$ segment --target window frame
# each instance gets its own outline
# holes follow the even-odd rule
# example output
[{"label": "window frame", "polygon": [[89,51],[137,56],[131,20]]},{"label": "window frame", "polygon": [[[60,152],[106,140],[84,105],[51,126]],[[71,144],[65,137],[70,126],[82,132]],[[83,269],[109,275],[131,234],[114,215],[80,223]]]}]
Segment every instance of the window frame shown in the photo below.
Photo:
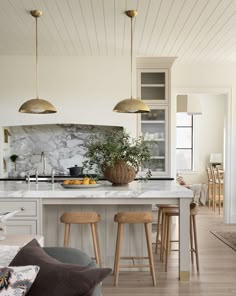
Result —
[{"label": "window frame", "polygon": [[176,168],[178,171],[193,172],[195,168],[195,164],[194,166],[195,160],[195,123],[194,116],[192,115],[187,115],[187,112],[186,114],[187,116],[191,116],[191,125],[189,126],[177,125],[177,118],[176,121],[176,137],[177,135],[177,128],[181,128],[184,129],[186,128],[191,129],[191,148],[186,148],[180,147],[182,148],[177,148],[177,143],[175,150],[191,150],[191,168],[189,169],[182,169]]}]

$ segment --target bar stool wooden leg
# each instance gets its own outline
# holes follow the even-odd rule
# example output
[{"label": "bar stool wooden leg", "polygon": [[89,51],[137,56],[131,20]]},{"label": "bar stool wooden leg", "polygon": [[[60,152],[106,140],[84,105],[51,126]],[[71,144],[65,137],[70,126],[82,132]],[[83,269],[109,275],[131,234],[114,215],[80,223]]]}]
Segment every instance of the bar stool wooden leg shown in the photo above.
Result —
[{"label": "bar stool wooden leg", "polygon": [[192,265],[193,263],[193,257],[194,259],[193,254],[194,249],[193,238],[193,226],[192,221],[192,217],[190,214],[190,247],[191,259]]},{"label": "bar stool wooden leg", "polygon": [[[219,215],[221,212],[221,204],[223,193],[223,188],[222,184],[219,184]],[[220,180],[219,181],[220,183]]]},{"label": "bar stool wooden leg", "polygon": [[195,215],[193,215],[192,218],[193,229],[194,239],[194,247],[195,251],[196,261],[197,272],[199,273],[199,257],[198,250],[197,235],[196,222]]},{"label": "bar stool wooden leg", "polygon": [[95,230],[96,234],[97,246],[98,252],[100,263],[101,264],[99,264],[101,268],[102,266],[102,262],[101,258],[100,245],[99,241],[98,230],[97,223],[95,223]]},{"label": "bar stool wooden leg", "polygon": [[118,254],[118,250],[119,244],[118,243],[121,233],[120,235],[121,230],[120,223],[118,223],[117,235],[116,244],[115,256],[114,261],[114,265],[113,274],[115,275],[117,271],[117,264],[118,260],[117,258]]},{"label": "bar stool wooden leg", "polygon": [[162,210],[161,225],[161,240],[160,255],[160,261],[163,262],[164,258],[164,250],[166,235],[166,225],[165,223],[166,219],[165,215]]},{"label": "bar stool wooden leg", "polygon": [[216,205],[216,187],[214,183],[213,188],[213,209],[215,213]]},{"label": "bar stool wooden leg", "polygon": [[145,223],[144,226],[145,226],[145,230],[146,236],[147,246],[149,261],[150,268],[150,272],[152,276],[153,284],[153,286],[156,286],[156,278],[155,274],[154,263],[152,249],[152,244],[150,234],[150,225],[149,223]]},{"label": "bar stool wooden leg", "polygon": [[157,223],[157,228],[156,239],[155,254],[157,254],[158,248],[158,244],[162,242],[161,241],[160,242],[159,237],[161,233],[160,234],[161,223],[162,209],[160,208],[158,208],[158,212]]},{"label": "bar stool wooden leg", "polygon": [[210,208],[211,207],[212,195],[211,196],[212,192],[212,187],[208,182],[208,208]]},{"label": "bar stool wooden leg", "polygon": [[221,200],[221,187],[219,183],[218,188],[218,198],[219,210],[219,214],[220,214]]},{"label": "bar stool wooden leg", "polygon": [[93,241],[94,250],[96,262],[101,268],[101,259],[99,249],[99,245],[97,233],[96,229],[97,227],[96,228],[96,223],[91,223],[90,226],[91,224],[91,229]]},{"label": "bar stool wooden leg", "polygon": [[121,249],[122,240],[123,236],[123,223],[118,223],[118,227],[117,238],[116,246],[115,267],[114,273],[115,279],[115,286],[119,285],[118,284],[119,272],[120,259]]},{"label": "bar stool wooden leg", "polygon": [[165,270],[167,273],[168,258],[170,250],[170,217],[168,216],[166,216],[166,222],[165,220],[166,225],[166,229],[165,233],[166,231],[165,238]]},{"label": "bar stool wooden leg", "polygon": [[65,228],[64,241],[64,247],[68,247],[69,240],[70,230],[70,224],[65,224]]}]

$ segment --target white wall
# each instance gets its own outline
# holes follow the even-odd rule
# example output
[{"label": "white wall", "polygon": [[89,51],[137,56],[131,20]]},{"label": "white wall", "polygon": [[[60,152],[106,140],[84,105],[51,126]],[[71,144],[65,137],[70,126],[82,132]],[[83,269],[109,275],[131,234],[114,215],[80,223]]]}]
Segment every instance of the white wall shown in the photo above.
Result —
[{"label": "white wall", "polygon": [[[35,97],[35,57],[5,56],[0,58],[0,125],[15,125],[49,123],[70,123],[112,125],[128,127],[129,131],[134,133],[137,127],[136,114],[119,114],[112,112],[114,105],[120,100],[130,96],[130,57],[39,57],[39,92],[42,98],[50,100],[58,108],[58,113],[51,115],[31,115],[18,113],[19,106],[26,100]],[[236,89],[236,65],[182,65],[177,62],[172,66],[172,94],[177,89],[191,89],[196,90],[200,88],[202,93],[204,89],[211,89],[211,93],[218,94],[220,89]],[[227,100],[226,108],[229,114],[226,124],[229,133],[230,143],[227,152],[228,160],[226,164],[228,191],[229,189],[229,202],[227,208],[227,222],[236,222],[236,172],[236,153],[236,115],[236,101],[234,93],[232,93],[232,104]],[[172,159],[175,159],[175,147],[172,147]],[[172,119],[175,115],[175,108],[173,104],[172,111]],[[175,121],[172,120],[172,131],[175,131]],[[175,169],[172,174],[175,175]]]},{"label": "white wall", "polygon": [[109,125],[129,127],[130,133],[136,130],[136,114],[119,114],[111,111],[117,102],[130,96],[130,59],[127,57],[101,57],[97,58],[93,57],[84,57],[80,58],[66,57],[39,57],[39,96],[44,99],[48,100],[56,106],[58,113],[47,115],[42,115],[22,114],[18,113],[18,109],[23,102],[36,96],[35,85],[35,58],[22,56],[0,57],[0,125],[14,125],[35,124],[58,123],[67,123],[90,124]]}]

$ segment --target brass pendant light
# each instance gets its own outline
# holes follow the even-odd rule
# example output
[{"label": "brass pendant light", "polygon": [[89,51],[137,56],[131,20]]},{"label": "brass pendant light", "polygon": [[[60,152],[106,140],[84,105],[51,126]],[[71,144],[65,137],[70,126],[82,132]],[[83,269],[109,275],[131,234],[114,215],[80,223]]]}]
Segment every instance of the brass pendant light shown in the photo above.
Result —
[{"label": "brass pendant light", "polygon": [[150,112],[150,110],[148,106],[140,99],[133,98],[132,92],[132,88],[133,74],[132,75],[133,69],[133,18],[139,13],[135,10],[129,10],[125,12],[128,17],[130,17],[131,21],[131,98],[125,99],[117,103],[113,110],[113,111],[123,113],[146,113]]},{"label": "brass pendant light", "polygon": [[55,108],[51,103],[46,100],[42,99],[39,99],[38,94],[38,38],[37,21],[40,16],[42,16],[42,11],[38,10],[34,10],[30,11],[31,15],[35,18],[36,22],[36,98],[34,99],[29,100],[22,104],[19,110],[19,112],[23,113],[38,114],[46,114],[55,113],[57,112]]}]

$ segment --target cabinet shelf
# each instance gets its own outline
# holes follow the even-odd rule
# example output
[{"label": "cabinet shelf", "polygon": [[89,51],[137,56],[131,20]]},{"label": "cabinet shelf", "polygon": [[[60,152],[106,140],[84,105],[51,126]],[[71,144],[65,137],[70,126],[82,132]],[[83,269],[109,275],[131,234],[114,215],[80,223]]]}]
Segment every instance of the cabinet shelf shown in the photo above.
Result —
[{"label": "cabinet shelf", "polygon": [[143,120],[140,122],[145,124],[154,123],[158,123],[159,125],[159,123],[163,124],[167,123],[163,120]]},{"label": "cabinet shelf", "polygon": [[164,161],[165,157],[166,156],[152,156],[149,158],[154,159],[163,159]]},{"label": "cabinet shelf", "polygon": [[141,84],[141,87],[165,87],[165,84]]},{"label": "cabinet shelf", "polygon": [[158,142],[163,142],[166,140],[163,138],[159,138],[161,139],[156,139],[150,140],[144,139],[144,141],[150,143],[151,142],[155,142],[153,143]]}]

